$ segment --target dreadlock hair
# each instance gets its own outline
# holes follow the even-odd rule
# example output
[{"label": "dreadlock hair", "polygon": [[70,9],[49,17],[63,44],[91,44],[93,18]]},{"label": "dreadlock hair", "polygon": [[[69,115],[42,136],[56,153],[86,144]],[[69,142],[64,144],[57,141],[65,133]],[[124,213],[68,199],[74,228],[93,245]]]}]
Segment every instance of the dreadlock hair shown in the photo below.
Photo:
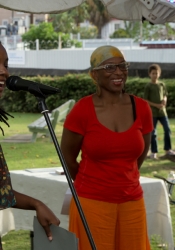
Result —
[{"label": "dreadlock hair", "polygon": [[[7,115],[8,116],[9,116],[13,118],[14,118],[14,117],[2,109],[0,107],[0,122],[1,122],[5,123],[9,128],[10,126],[7,121],[8,119]],[[4,137],[4,132],[1,126],[0,127],[0,128],[2,132],[2,133]]]},{"label": "dreadlock hair", "polygon": [[[10,126],[7,121],[8,120],[8,116],[12,117],[13,119],[14,117],[2,109],[0,107],[0,122],[1,122],[5,123],[9,128]],[[4,132],[1,126],[0,125],[0,129],[2,132],[2,133],[4,137]],[[0,40],[0,45],[2,45],[1,41]]]}]

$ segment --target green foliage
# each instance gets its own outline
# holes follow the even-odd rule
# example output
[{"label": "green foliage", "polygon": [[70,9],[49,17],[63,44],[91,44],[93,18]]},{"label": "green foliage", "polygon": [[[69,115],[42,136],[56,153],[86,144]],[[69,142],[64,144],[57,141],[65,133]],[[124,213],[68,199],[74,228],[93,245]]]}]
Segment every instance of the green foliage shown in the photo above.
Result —
[{"label": "green foliage", "polygon": [[[110,18],[106,9],[102,3],[98,0],[87,0],[77,7],[60,14],[50,14],[49,17],[49,21],[53,23],[54,31],[59,32],[76,34],[80,32],[82,40],[83,39],[93,38],[97,36],[96,32],[100,37],[101,33],[101,29],[110,19]],[[88,31],[88,32],[83,29],[80,28],[80,23],[81,23],[87,20],[92,25],[93,25],[98,28],[92,28],[95,30]]]},{"label": "green foliage", "polygon": [[77,48],[82,48],[82,42],[77,40],[74,40],[74,46]]},{"label": "green foliage", "polygon": [[132,78],[128,78],[126,84],[125,88],[127,93],[133,94],[142,98],[143,98],[144,90],[145,87],[148,82],[149,82],[151,81],[147,78],[144,78],[134,77]]},{"label": "green foliage", "polygon": [[[63,77],[43,77],[39,76],[35,77],[27,77],[26,79],[52,86],[61,89],[61,93],[57,95],[53,95],[49,96],[46,100],[46,104],[50,110],[54,109],[68,100],[71,99],[79,100],[82,97],[91,94],[95,91],[95,86],[92,82],[92,80],[88,74],[68,74]],[[38,103],[35,97],[29,93],[25,91],[20,91],[16,92],[5,89],[4,94],[2,99],[1,97],[1,104],[5,109],[6,111],[15,112],[29,112],[38,113]]]},{"label": "green foliage", "polygon": [[[41,83],[55,87],[59,88],[61,89],[61,93],[57,95],[51,95],[46,99],[46,103],[49,109],[51,110],[57,107],[62,104],[69,99],[73,99],[78,100],[84,96],[89,95],[95,92],[95,86],[89,74],[68,74],[63,77],[44,77],[39,76],[35,77],[27,77],[26,79]],[[13,92],[6,89],[3,96],[1,100],[1,105],[3,105],[6,111],[15,112],[29,112],[38,113],[38,105],[37,101],[35,97],[29,93],[24,91]],[[126,92],[130,93],[143,98],[144,89],[146,84],[150,81],[149,78],[145,78],[129,77],[126,84]],[[166,84],[169,95],[168,96],[167,111],[169,117],[175,117],[175,80],[171,79],[161,79]]]},{"label": "green foliage", "polygon": [[77,26],[81,25],[79,24],[83,22],[84,22],[84,21],[89,19],[88,4],[85,2],[83,2],[83,3],[75,8],[71,9],[68,11],[68,15],[71,16],[74,21],[74,22],[76,25]]},{"label": "green foliage", "polygon": [[169,23],[165,23],[165,30],[166,28],[165,37],[166,35],[165,39],[172,40],[174,40],[175,38],[175,30]]},{"label": "green foliage", "polygon": [[108,23],[111,19],[107,10],[104,6],[104,5],[101,1],[97,0],[87,0],[88,6],[89,4],[88,11],[90,15],[89,19],[87,19],[90,23],[96,26],[98,30],[98,36],[100,39],[101,35],[101,30],[104,25]]},{"label": "green foliage", "polygon": [[166,40],[164,39],[170,40],[174,40],[175,36],[174,34],[175,29],[168,23],[167,23],[164,25],[159,24],[155,25],[151,25],[148,21],[144,21],[146,22],[142,23],[142,40]]},{"label": "green foliage", "polygon": [[136,40],[138,40],[140,36],[140,30],[139,32],[140,22],[136,21],[124,21],[124,28],[120,28],[113,33],[110,37],[111,38],[132,38]]},{"label": "green foliage", "polygon": [[83,3],[77,7],[69,10],[66,12],[59,14],[50,14],[49,17],[49,22],[50,20],[53,24],[54,29],[56,32],[71,33],[75,33],[77,28],[78,26],[79,28],[80,23],[85,21],[85,20],[89,19],[88,5],[85,2]]},{"label": "green foliage", "polygon": [[129,38],[130,37],[126,30],[121,28],[120,28],[114,32],[110,37],[111,38]]},{"label": "green foliage", "polygon": [[97,37],[98,32],[98,28],[95,26],[91,26],[89,27],[80,27],[78,30],[78,31],[80,34],[81,39],[92,39]]},{"label": "green foliage", "polygon": [[[36,39],[38,39],[40,43],[40,49],[45,49],[45,43],[49,41],[52,45],[54,42],[54,41],[58,41],[58,34],[55,32],[54,31],[53,27],[51,23],[47,23],[43,22],[44,23],[40,23],[37,27],[36,25],[31,25],[31,26],[28,32],[24,33],[22,36],[22,41],[28,44],[26,45],[31,49],[36,49],[36,42],[35,44]],[[47,47],[55,48],[55,46],[50,46]],[[58,49],[58,44],[57,47]]]},{"label": "green foliage", "polygon": [[94,4],[96,5],[99,12],[102,13],[106,11],[106,9],[104,5],[101,1],[97,0],[93,0]]},{"label": "green foliage", "polygon": [[71,48],[72,46],[73,44],[74,46],[74,41],[70,39],[70,35],[68,34],[64,34],[60,32],[58,33],[60,38],[59,38],[61,43],[61,47],[64,48]]},{"label": "green foliage", "polygon": [[[62,48],[69,48],[73,45],[75,45],[76,47],[77,41],[71,40],[69,34],[65,34],[60,32],[59,33],[55,32],[53,27],[52,24],[53,23],[48,23],[42,22],[44,23],[41,23],[37,26],[31,25],[29,31],[22,35],[22,39],[23,41],[29,49],[36,49],[36,39],[40,40],[39,41],[39,48],[42,49],[57,49],[59,46],[59,39],[61,39],[61,44]],[[79,43],[77,47],[81,47],[81,43],[80,45]]]},{"label": "green foliage", "polygon": [[3,250],[12,250],[10,249],[17,250],[27,250],[31,249],[30,236],[30,232],[28,231],[20,230],[18,231],[12,231],[3,237],[3,241],[2,239],[3,245]]},{"label": "green foliage", "polygon": [[68,12],[65,12],[61,14],[50,14],[49,17],[49,21],[52,22],[53,26],[53,27],[55,31],[56,32],[71,33],[76,27],[76,26],[73,19],[71,15],[68,15]]},{"label": "green foliage", "polygon": [[168,249],[168,244],[164,243],[160,236],[158,235],[152,235],[150,241],[151,246],[151,250],[168,250],[169,248]]},{"label": "green foliage", "polygon": [[139,35],[139,31],[140,23],[139,21],[124,21],[125,29],[130,38],[135,38],[136,40]]},{"label": "green foliage", "polygon": [[113,33],[110,37],[113,38],[132,38],[136,41],[151,40],[160,40],[160,39],[164,40],[166,39],[171,40],[175,38],[175,29],[171,27],[172,26],[168,23],[164,25],[156,24],[158,25],[151,25],[148,21],[144,21],[143,23],[139,21],[124,21],[124,28],[120,28]]},{"label": "green foliage", "polygon": [[[80,33],[81,37],[81,39],[85,39],[96,38],[98,33],[98,30],[96,26],[84,27],[80,27],[80,23],[84,22],[85,20],[89,20],[90,17],[89,12],[89,7],[87,3],[84,3],[79,6],[68,11],[60,14],[50,14],[49,18],[50,22],[52,22],[54,29],[57,32],[69,33],[76,34]],[[79,47],[79,45],[76,46],[76,43],[75,46],[77,47]]]},{"label": "green foliage", "polygon": [[36,26],[37,25],[31,25],[31,26],[28,32],[24,33],[22,36],[22,40],[24,41],[28,41],[29,39],[34,40],[38,39],[43,40],[47,39],[48,40],[54,38],[52,37],[56,38],[57,37],[57,33],[55,32],[54,31],[53,27],[51,23],[42,22],[41,24],[40,22],[40,24]]}]

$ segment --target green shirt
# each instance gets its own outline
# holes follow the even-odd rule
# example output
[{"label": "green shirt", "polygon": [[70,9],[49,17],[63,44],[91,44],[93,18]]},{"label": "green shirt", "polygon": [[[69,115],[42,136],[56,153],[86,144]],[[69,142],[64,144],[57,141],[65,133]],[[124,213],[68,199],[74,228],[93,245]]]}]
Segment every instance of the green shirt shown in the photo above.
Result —
[{"label": "green shirt", "polygon": [[[155,84],[153,83],[148,83],[145,88],[144,95],[144,99],[146,99],[146,100],[157,104],[161,104],[162,100],[163,102],[164,97],[168,95],[165,84],[161,82]],[[150,106],[152,111],[153,117],[162,117],[167,116],[166,107],[164,107],[161,109],[155,108],[157,107]]]}]

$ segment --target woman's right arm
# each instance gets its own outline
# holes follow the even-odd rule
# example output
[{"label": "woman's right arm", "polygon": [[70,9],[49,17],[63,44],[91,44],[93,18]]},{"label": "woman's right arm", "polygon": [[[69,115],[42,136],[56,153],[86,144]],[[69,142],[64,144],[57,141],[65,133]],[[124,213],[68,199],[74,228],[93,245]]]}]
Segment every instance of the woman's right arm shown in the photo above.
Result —
[{"label": "woman's right arm", "polygon": [[83,136],[77,133],[71,131],[65,128],[64,127],[61,142],[61,150],[62,152],[67,165],[71,176],[73,180],[75,180],[77,172],[78,172],[79,164],[77,161],[77,158],[79,154],[81,147],[83,139]]}]

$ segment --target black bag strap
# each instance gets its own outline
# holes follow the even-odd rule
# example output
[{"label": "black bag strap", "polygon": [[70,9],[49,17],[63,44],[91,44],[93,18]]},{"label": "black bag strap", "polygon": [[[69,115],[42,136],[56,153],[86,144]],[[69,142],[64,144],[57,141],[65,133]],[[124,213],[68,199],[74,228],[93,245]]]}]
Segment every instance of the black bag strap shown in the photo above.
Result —
[{"label": "black bag strap", "polygon": [[133,95],[129,95],[131,100],[132,106],[133,114],[134,122],[136,119],[136,107],[134,97]]}]

